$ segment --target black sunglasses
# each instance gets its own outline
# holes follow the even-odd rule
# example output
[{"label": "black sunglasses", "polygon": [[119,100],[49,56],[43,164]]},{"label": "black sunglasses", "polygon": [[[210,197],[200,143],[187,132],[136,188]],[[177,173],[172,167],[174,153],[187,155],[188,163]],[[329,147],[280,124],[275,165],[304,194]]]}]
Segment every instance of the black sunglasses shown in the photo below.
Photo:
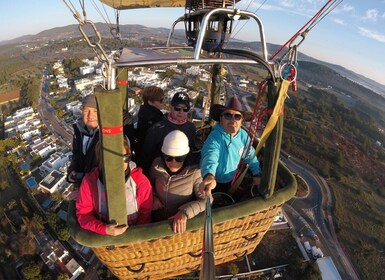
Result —
[{"label": "black sunglasses", "polygon": [[187,112],[191,109],[187,107],[187,108],[174,107],[174,110],[178,112],[182,110],[184,111],[182,112]]},{"label": "black sunglasses", "polygon": [[129,163],[131,159],[131,155],[125,154],[124,156],[123,154],[123,159],[125,163]]},{"label": "black sunglasses", "polygon": [[242,119],[242,115],[240,114],[233,114],[229,113],[225,113],[221,115],[227,120],[231,120],[233,119],[237,121],[238,121]]},{"label": "black sunglasses", "polygon": [[184,161],[186,159],[187,155],[172,157],[174,156],[171,156],[163,154],[163,157],[165,161],[170,162],[175,159],[175,161],[180,163]]}]

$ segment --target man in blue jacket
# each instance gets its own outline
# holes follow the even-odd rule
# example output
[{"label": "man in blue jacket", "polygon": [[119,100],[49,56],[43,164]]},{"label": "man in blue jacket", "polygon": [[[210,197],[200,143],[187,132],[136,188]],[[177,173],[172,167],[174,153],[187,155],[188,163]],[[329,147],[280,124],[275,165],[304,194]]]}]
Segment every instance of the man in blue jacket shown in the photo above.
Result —
[{"label": "man in blue jacket", "polygon": [[260,168],[258,159],[254,156],[254,148],[246,155],[246,150],[250,142],[250,138],[245,130],[241,129],[242,121],[250,121],[250,112],[243,112],[241,105],[238,99],[234,96],[228,100],[226,106],[215,104],[211,107],[210,112],[211,118],[218,122],[210,133],[203,146],[201,153],[201,172],[203,180],[200,187],[201,192],[213,190],[213,192],[226,192],[230,189],[231,183],[236,172],[241,158],[248,164],[253,177],[253,185],[259,185],[260,181]]}]

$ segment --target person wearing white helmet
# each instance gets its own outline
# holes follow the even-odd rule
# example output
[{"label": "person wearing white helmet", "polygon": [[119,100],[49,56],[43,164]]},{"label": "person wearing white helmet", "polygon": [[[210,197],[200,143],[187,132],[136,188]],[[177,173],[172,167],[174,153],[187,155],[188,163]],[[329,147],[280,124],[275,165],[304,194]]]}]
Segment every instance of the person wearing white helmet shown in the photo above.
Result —
[{"label": "person wearing white helmet", "polygon": [[181,131],[175,130],[167,134],[163,141],[161,149],[162,155],[154,160],[150,170],[149,178],[154,190],[153,217],[153,221],[161,220],[171,218],[173,219],[173,230],[177,233],[182,233],[186,230],[187,220],[192,218],[198,214],[205,210],[205,200],[203,196],[199,191],[199,185],[202,181],[200,170],[198,165],[189,165],[187,160],[190,152],[188,137]]}]

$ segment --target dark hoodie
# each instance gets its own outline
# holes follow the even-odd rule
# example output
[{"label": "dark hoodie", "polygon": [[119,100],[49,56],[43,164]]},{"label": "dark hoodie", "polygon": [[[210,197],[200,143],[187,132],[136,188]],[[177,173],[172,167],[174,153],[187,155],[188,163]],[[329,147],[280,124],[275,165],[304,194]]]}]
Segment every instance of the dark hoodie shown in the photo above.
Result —
[{"label": "dark hoodie", "polygon": [[140,158],[140,153],[145,140],[146,134],[149,128],[156,123],[160,121],[164,118],[162,111],[155,107],[148,104],[143,104],[140,108],[138,114],[137,132],[136,133],[138,142],[135,150],[137,155],[137,158]]}]

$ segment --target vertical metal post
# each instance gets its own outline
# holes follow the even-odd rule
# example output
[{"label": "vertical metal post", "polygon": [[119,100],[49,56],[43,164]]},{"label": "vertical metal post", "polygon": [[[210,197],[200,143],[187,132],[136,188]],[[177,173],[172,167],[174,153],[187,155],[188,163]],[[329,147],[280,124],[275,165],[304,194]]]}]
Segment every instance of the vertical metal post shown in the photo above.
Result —
[{"label": "vertical metal post", "polygon": [[215,280],[215,270],[214,251],[213,236],[212,217],[212,213],[211,206],[210,197],[208,194],[206,197],[206,208],[205,223],[203,240],[202,259],[200,275],[199,280]]}]

